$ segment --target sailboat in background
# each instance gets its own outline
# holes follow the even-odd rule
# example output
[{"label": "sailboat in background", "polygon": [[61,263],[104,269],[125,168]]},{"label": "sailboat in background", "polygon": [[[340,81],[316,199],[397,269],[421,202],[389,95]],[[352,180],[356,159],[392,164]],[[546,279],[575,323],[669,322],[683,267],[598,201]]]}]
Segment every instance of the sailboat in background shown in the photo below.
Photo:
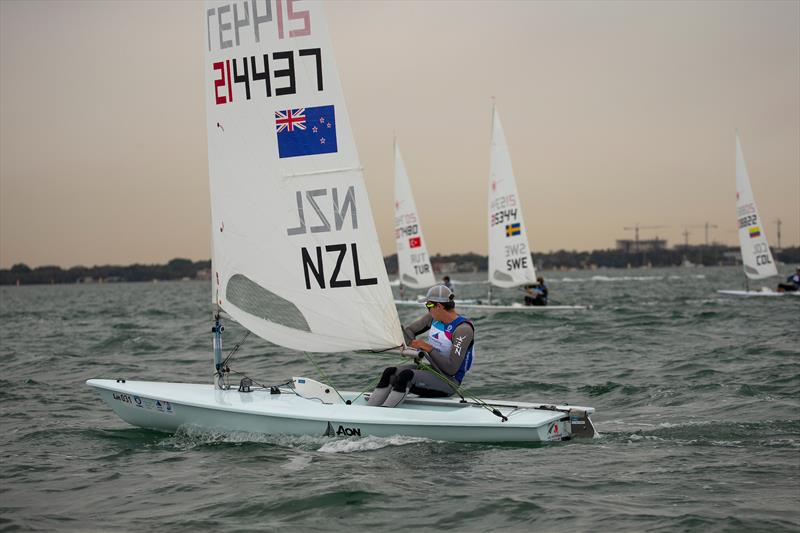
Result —
[{"label": "sailboat in background", "polygon": [[759,296],[781,296],[786,293],[777,292],[765,287],[758,291],[751,291],[749,287],[749,280],[758,280],[768,278],[777,275],[777,269],[767,241],[764,226],[758,213],[737,131],[736,136],[736,193],[737,199],[736,206],[740,246],[742,263],[745,276],[745,290],[718,290],[717,292],[723,295],[752,297]]},{"label": "sailboat in background", "polygon": [[507,289],[536,284],[536,274],[531,255],[526,226],[523,218],[522,207],[511,162],[511,158],[500,119],[495,105],[492,106],[492,118],[491,156],[488,197],[488,212],[489,256],[488,268],[489,300],[488,304],[476,303],[457,304],[459,310],[498,311],[520,311],[533,312],[588,309],[588,306],[570,305],[525,306],[520,303],[510,305],[496,305],[492,303],[492,286]]},{"label": "sailboat in background", "polygon": [[400,299],[394,303],[419,305],[418,299],[406,300],[404,292],[405,287],[416,289],[428,288],[436,284],[426,245],[409,180],[397,142],[394,142],[394,164],[395,233],[400,289]]},{"label": "sailboat in background", "polygon": [[310,352],[393,351],[416,357],[420,353],[404,348],[400,323],[384,265],[321,3],[306,0],[283,21],[281,9],[275,10],[276,19],[249,24],[247,17],[234,33],[230,24],[219,24],[230,5],[226,0],[207,2],[206,100],[213,243],[212,302],[216,309],[213,331],[214,383],[200,384],[94,379],[86,381],[121,418],[135,426],[173,432],[186,425],[203,430],[330,437],[403,435],[448,441],[487,442],[555,441],[596,434],[589,418],[594,408],[505,401],[410,397],[396,409],[368,406],[365,394],[334,389],[331,385],[300,377],[289,379],[289,385],[257,386],[247,377],[231,388],[228,361],[222,358],[222,311],[256,335],[283,347]]}]

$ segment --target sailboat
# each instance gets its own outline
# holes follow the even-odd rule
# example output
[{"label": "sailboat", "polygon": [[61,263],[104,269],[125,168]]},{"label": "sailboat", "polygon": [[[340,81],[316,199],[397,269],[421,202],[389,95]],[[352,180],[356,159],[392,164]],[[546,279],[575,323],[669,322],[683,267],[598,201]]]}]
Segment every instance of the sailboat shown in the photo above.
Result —
[{"label": "sailboat", "polygon": [[421,226],[409,180],[397,142],[394,142],[394,179],[395,215],[394,221],[400,288],[400,299],[394,302],[399,305],[421,305],[417,299],[409,300],[404,298],[405,288],[419,289],[431,287],[436,284]]},{"label": "sailboat", "polygon": [[587,305],[571,305],[526,306],[519,303],[511,305],[498,305],[492,303],[492,287],[505,288],[519,288],[537,283],[535,269],[531,256],[526,226],[523,217],[521,201],[518,192],[508,147],[498,112],[494,104],[492,110],[492,129],[488,203],[489,262],[488,266],[489,300],[488,304],[478,303],[457,304],[458,310],[483,311],[520,311],[533,312],[588,309]]},{"label": "sailboat", "polygon": [[764,226],[758,213],[737,131],[736,136],[736,194],[737,198],[736,207],[739,230],[739,239],[742,262],[745,278],[745,290],[717,290],[718,293],[730,296],[759,297],[781,296],[786,293],[777,292],[765,287],[757,291],[750,290],[749,280],[758,280],[768,278],[777,275],[777,269],[767,239]]},{"label": "sailboat", "polygon": [[285,384],[260,387],[246,377],[234,385],[221,349],[225,315],[266,340],[289,349],[320,353],[393,350],[406,355],[418,353],[403,346],[401,327],[386,273],[321,3],[311,0],[285,6],[277,0],[272,18],[261,2],[252,2],[252,17],[237,17],[236,32],[231,26],[230,4],[225,0],[206,3],[206,103],[212,226],[213,383],[199,384],[100,379],[86,381],[121,419],[136,426],[170,432],[186,426],[213,431],[329,437],[353,437],[405,435],[447,441],[485,442],[556,441],[595,434],[588,407],[454,398],[435,399],[410,397],[397,408],[370,407],[363,393],[335,390],[331,385],[296,376]]}]

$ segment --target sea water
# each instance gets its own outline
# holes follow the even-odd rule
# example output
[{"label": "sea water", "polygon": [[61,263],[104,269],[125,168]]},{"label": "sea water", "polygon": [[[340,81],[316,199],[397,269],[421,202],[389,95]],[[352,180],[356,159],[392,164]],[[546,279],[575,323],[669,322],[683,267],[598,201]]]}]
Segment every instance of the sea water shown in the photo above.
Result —
[{"label": "sea water", "polygon": [[[183,430],[173,435],[135,428],[121,421],[83,382],[93,377],[210,383],[212,369],[210,287],[200,282],[0,287],[0,399],[2,468],[0,472],[0,531],[320,531],[799,531],[800,519],[800,297],[737,299],[717,295],[715,290],[743,288],[740,268],[678,268],[545,273],[553,304],[590,304],[590,311],[533,314],[510,312],[475,317],[477,345],[475,365],[463,385],[479,397],[593,405],[599,438],[544,445],[460,444],[397,436],[354,438],[268,436]],[[230,366],[263,384],[281,384],[296,374],[321,379],[304,354],[271,345],[228,321],[224,337],[224,353],[244,339]],[[353,353],[315,356],[316,362],[337,388],[366,389],[392,360]],[[453,275],[458,298],[480,298],[486,294],[485,274]],[[507,303],[523,300],[519,291],[495,291],[495,299]],[[401,320],[410,321],[425,310],[401,308]]]}]

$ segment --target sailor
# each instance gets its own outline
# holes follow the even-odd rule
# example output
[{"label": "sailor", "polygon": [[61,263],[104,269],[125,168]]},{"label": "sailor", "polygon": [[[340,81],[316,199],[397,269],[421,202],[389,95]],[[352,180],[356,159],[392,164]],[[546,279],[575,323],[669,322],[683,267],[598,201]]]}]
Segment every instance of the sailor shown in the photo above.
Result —
[{"label": "sailor", "polygon": [[454,290],[449,276],[444,276],[443,279],[442,284],[446,287],[452,292],[454,292]]},{"label": "sailor", "polygon": [[[427,314],[403,328],[406,345],[418,349],[430,365],[435,371],[424,370],[413,364],[386,368],[368,401],[370,406],[396,407],[403,401],[409,392],[425,397],[448,397],[454,394],[456,386],[460,385],[472,364],[474,352],[474,327],[471,321],[456,312],[453,292],[444,285],[437,285],[428,290],[426,297]],[[428,332],[427,342],[414,338],[423,332]]]},{"label": "sailor", "polygon": [[526,295],[525,296],[524,302],[526,306],[546,306],[548,302],[548,290],[543,277],[540,275],[537,279],[537,284],[533,285],[526,285],[525,288]]},{"label": "sailor", "polygon": [[789,276],[785,283],[780,283],[777,288],[777,292],[794,292],[800,290],[800,266],[798,266],[795,273]]}]

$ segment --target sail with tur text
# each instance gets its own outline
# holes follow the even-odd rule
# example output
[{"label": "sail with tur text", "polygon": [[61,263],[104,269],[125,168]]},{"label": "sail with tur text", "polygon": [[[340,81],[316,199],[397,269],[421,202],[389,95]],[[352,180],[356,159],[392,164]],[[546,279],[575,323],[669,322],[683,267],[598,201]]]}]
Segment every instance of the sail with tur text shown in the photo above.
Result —
[{"label": "sail with tur text", "polygon": [[224,0],[206,2],[204,15],[206,30],[206,98],[213,251],[212,300],[243,326],[265,339],[293,349],[320,352],[385,348],[402,345],[403,339],[379,243],[321,3],[313,0]]},{"label": "sail with tur text", "polygon": [[395,142],[395,233],[400,282],[404,285],[415,289],[430,287],[436,283],[423,235],[421,223],[417,211],[410,185],[409,180],[398,145]]}]

